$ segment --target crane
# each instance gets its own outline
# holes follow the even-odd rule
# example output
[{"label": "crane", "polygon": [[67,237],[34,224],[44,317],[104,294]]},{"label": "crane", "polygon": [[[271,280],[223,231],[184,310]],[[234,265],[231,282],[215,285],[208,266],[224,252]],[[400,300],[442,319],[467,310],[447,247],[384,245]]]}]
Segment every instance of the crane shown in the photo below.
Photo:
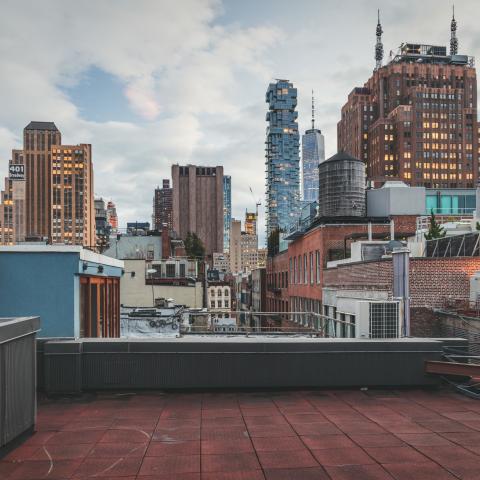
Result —
[{"label": "crane", "polygon": [[255,215],[256,220],[255,227],[255,234],[258,235],[258,209],[260,205],[261,207],[261,199],[258,199],[258,201],[255,200],[255,197],[252,189],[250,185],[249,188],[253,199],[255,203],[256,208]]}]

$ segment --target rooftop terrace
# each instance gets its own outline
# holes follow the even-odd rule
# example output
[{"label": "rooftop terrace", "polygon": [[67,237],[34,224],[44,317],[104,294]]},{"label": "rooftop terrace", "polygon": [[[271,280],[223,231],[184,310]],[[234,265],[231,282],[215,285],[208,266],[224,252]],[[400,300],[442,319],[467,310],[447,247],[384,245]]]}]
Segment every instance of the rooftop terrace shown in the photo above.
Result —
[{"label": "rooftop terrace", "polygon": [[0,478],[7,480],[100,478],[105,479],[142,480],[262,480],[345,480],[478,479],[480,460],[480,402],[446,390],[393,390],[312,390],[223,393],[194,393],[88,394],[78,397],[39,400],[37,432],[0,461]]}]

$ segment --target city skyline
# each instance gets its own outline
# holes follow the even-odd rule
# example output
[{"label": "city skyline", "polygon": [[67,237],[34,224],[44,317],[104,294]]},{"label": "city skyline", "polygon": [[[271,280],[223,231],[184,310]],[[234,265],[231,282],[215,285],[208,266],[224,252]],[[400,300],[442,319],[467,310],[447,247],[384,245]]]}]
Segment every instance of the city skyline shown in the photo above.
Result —
[{"label": "city skyline", "polygon": [[[246,208],[253,210],[254,206],[249,189],[251,185],[256,197],[264,198],[263,153],[265,126],[263,97],[266,85],[276,77],[290,78],[298,90],[299,131],[308,129],[311,88],[316,91],[317,124],[325,135],[327,157],[336,151],[336,124],[340,117],[340,108],[351,89],[369,77],[375,65],[374,53],[377,6],[381,7],[385,58],[403,42],[414,41],[449,46],[451,2],[425,2],[421,4],[384,2],[379,5],[373,2],[303,2],[293,10],[280,2],[274,11],[266,4],[223,2],[195,2],[195,17],[186,1],[179,6],[137,2],[134,12],[126,7],[115,9],[115,15],[109,18],[109,5],[95,6],[78,13],[73,2],[48,2],[49,8],[39,8],[32,2],[4,2],[0,37],[9,47],[0,59],[3,69],[12,73],[1,80],[3,110],[0,114],[0,177],[6,176],[11,149],[21,147],[21,130],[30,120],[53,121],[62,132],[66,145],[82,140],[91,143],[95,160],[95,194],[116,201],[121,223],[151,218],[151,190],[169,173],[171,163],[225,166],[225,172],[233,177],[232,216],[240,217]],[[480,43],[475,37],[475,4],[456,4],[459,51],[479,57]],[[40,41],[29,43],[14,26],[19,20]],[[58,31],[46,27],[52,22],[69,31],[68,39],[58,43]],[[133,15],[127,36],[118,26]],[[264,209],[260,208],[259,233],[264,236]],[[355,34],[339,39],[339,25]],[[176,26],[175,32],[168,26],[173,18]],[[192,33],[187,38],[182,34],[186,30]],[[150,180],[149,188],[142,188]]]}]

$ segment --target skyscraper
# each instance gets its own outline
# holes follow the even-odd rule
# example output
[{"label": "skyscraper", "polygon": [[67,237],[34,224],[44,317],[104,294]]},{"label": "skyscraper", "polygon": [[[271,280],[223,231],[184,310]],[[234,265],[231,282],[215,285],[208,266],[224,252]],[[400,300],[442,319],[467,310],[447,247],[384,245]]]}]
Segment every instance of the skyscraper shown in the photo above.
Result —
[{"label": "skyscraper", "polygon": [[9,162],[9,174],[5,181],[5,188],[0,195],[0,244],[7,245],[11,245],[25,240],[25,168],[23,154],[23,150],[13,150],[11,159]]},{"label": "skyscraper", "polygon": [[91,144],[81,144],[79,145],[58,145],[51,148],[52,209],[51,218],[51,232],[49,236],[52,243],[59,243],[94,247],[96,243],[95,236],[95,213],[93,193],[94,189],[93,182],[93,170],[91,148]]},{"label": "skyscraper", "polygon": [[224,214],[224,221],[223,244],[223,251],[228,253],[230,245],[230,238],[231,220],[232,222],[231,213],[231,176],[223,176],[223,196],[224,208],[223,206]]},{"label": "skyscraper", "polygon": [[311,129],[307,130],[302,137],[302,166],[303,188],[303,200],[309,202],[318,201],[319,183],[318,165],[325,160],[325,156],[324,137],[319,129],[315,129],[315,115],[313,90],[312,93],[312,125]]},{"label": "skyscraper", "polygon": [[223,252],[224,214],[224,189],[223,166],[209,167],[190,165],[184,166],[172,165],[173,199],[173,226],[180,238],[185,239],[188,232],[196,233],[202,241],[205,247],[206,254],[210,256],[215,252]]},{"label": "skyscraper", "polygon": [[95,246],[95,219],[93,197],[93,170],[91,148],[90,144],[70,145],[62,145],[60,132],[53,122],[40,122],[32,121],[24,130],[24,147],[23,152],[26,182],[25,197],[26,239],[45,239],[52,243],[59,243]]},{"label": "skyscraper", "polygon": [[392,55],[388,63],[382,67],[383,47],[381,37],[383,32],[379,18],[376,29],[375,70],[363,87],[354,88],[342,110],[342,116],[337,129],[339,151],[344,151],[365,161],[367,169],[367,178],[377,186],[388,180],[401,180],[413,186],[424,186],[428,188],[472,188],[476,183],[478,172],[477,84],[473,58],[457,54],[456,20],[452,16],[450,48],[449,55],[446,47],[421,44],[403,43],[398,54]]},{"label": "skyscraper", "polygon": [[51,151],[52,147],[61,145],[61,133],[53,122],[42,122],[32,121],[24,128],[24,151],[26,182],[26,238],[43,238],[51,240],[52,210],[52,156]]},{"label": "skyscraper", "polygon": [[266,134],[266,202],[267,237],[275,230],[283,230],[294,220],[297,214],[299,198],[299,138],[296,107],[297,103],[297,89],[287,80],[278,80],[274,83],[269,84],[266,94],[266,101],[270,107],[265,117],[268,123]]},{"label": "skyscraper", "polygon": [[173,192],[168,179],[163,179],[162,188],[157,187],[155,190],[153,202],[153,229],[159,231],[163,229],[163,225],[167,225],[169,230],[173,230]]}]

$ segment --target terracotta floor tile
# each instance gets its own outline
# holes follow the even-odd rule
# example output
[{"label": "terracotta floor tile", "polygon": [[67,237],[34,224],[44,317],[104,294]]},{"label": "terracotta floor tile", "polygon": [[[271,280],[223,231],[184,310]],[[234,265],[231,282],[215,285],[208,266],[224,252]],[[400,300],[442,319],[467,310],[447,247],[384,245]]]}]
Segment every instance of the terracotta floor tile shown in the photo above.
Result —
[{"label": "terracotta floor tile", "polygon": [[222,472],[260,470],[260,466],[257,457],[254,453],[241,453],[243,454],[229,453],[231,454],[209,455],[202,455],[202,462],[201,464],[202,472]]},{"label": "terracotta floor tile", "polygon": [[421,480],[459,480],[455,476],[451,474],[446,470],[434,463],[418,464],[413,465],[402,463],[397,463],[395,464],[386,464],[382,466],[397,480],[412,480],[416,479]]},{"label": "terracotta floor tile", "polygon": [[145,457],[140,468],[139,476],[144,475],[149,475],[189,473],[195,473],[200,472],[200,455],[190,455],[188,456],[176,456],[154,457]]},{"label": "terracotta floor tile", "polygon": [[200,455],[200,441],[197,440],[193,441],[187,441],[165,442],[159,442],[155,441],[150,443],[146,452],[146,456],[173,456],[196,455]]},{"label": "terracotta floor tile", "polygon": [[330,449],[337,448],[341,448],[356,447],[355,443],[347,436],[342,434],[340,435],[312,435],[302,436],[301,439],[310,450]]},{"label": "terracotta floor tile", "polygon": [[348,422],[343,424],[338,423],[336,424],[339,429],[346,433],[353,434],[374,434],[387,433],[383,428],[376,424],[372,422]]},{"label": "terracotta floor tile", "polygon": [[202,440],[217,440],[240,439],[249,439],[249,432],[246,427],[230,427],[216,427],[202,428],[201,437]]},{"label": "terracotta floor tile", "polygon": [[287,419],[281,415],[277,415],[275,416],[269,416],[247,417],[246,416],[244,420],[248,427],[252,426],[263,425],[288,425]]},{"label": "terracotta floor tile", "polygon": [[201,422],[202,428],[206,427],[231,426],[240,426],[244,427],[245,423],[242,416],[236,417],[213,417],[203,418]]},{"label": "terracotta floor tile", "polygon": [[332,423],[312,423],[310,424],[298,424],[293,426],[297,434],[302,436],[307,435],[334,435],[343,434],[343,432],[336,426]]},{"label": "terracotta floor tile", "polygon": [[88,456],[98,458],[109,458],[132,457],[143,457],[147,448],[148,443],[120,443],[98,443],[89,451]]},{"label": "terracotta floor tile", "polygon": [[412,433],[400,433],[396,435],[406,443],[413,446],[433,446],[450,445],[451,443],[447,439],[440,435],[435,433],[418,433],[420,434]]},{"label": "terracotta floor tile", "polygon": [[145,475],[138,475],[135,480],[201,480],[201,476],[199,472],[191,473],[169,473],[165,474]]},{"label": "terracotta floor tile", "polygon": [[146,441],[150,441],[152,434],[143,430],[134,428],[133,426],[128,428],[116,429],[107,430],[102,436],[99,441],[99,443],[145,443]]},{"label": "terracotta floor tile", "polygon": [[447,419],[439,421],[425,421],[419,422],[419,425],[432,431],[437,433],[450,432],[468,432],[473,431],[462,423]]},{"label": "terracotta floor tile", "polygon": [[321,467],[313,467],[311,468],[304,468],[282,469],[276,469],[268,470],[268,469],[264,471],[266,480],[330,480],[324,469]]},{"label": "terracotta floor tile", "polygon": [[74,479],[83,479],[90,476],[95,477],[126,477],[135,475],[138,473],[142,460],[140,457],[123,457],[118,459],[112,458],[99,458],[89,457],[83,461],[77,469],[72,477]]},{"label": "terracotta floor tile", "polygon": [[242,438],[240,439],[212,440],[202,440],[201,445],[201,451],[202,455],[234,453],[253,453],[254,449],[251,441],[247,438]]},{"label": "terracotta floor tile", "polygon": [[442,437],[460,445],[464,446],[468,445],[469,446],[480,446],[480,432],[446,432],[442,434]]},{"label": "terracotta floor tile", "polygon": [[82,459],[87,456],[94,446],[94,444],[66,444],[64,445],[48,445],[40,447],[39,448],[36,453],[31,459],[34,460],[40,460],[47,461],[50,457],[53,461],[62,460],[67,460]]},{"label": "terracotta floor tile", "polygon": [[466,466],[471,465],[476,465],[478,469],[480,462],[480,457],[460,446],[456,445],[451,445],[447,446],[421,446],[415,447],[426,456],[430,458],[434,461],[445,467],[461,463]]},{"label": "terracotta floor tile", "polygon": [[80,464],[80,460],[60,460],[55,462],[45,461],[26,461],[18,464],[17,468],[13,470],[7,478],[10,480],[26,480],[46,478],[56,480],[62,480],[66,478],[70,478]]},{"label": "terracotta floor tile", "polygon": [[295,414],[285,415],[285,416],[289,423],[294,424],[314,423],[318,423],[325,422],[326,418],[322,414],[316,413],[310,413],[306,414]]},{"label": "terracotta floor tile", "polygon": [[327,449],[319,450],[313,450],[312,453],[320,464],[324,466],[360,465],[374,464],[376,462],[359,447],[350,447],[348,448]]},{"label": "terracotta floor tile", "polygon": [[276,437],[295,436],[294,430],[288,425],[256,425],[248,427],[248,431],[251,437]]},{"label": "terracotta floor tile", "polygon": [[263,472],[259,470],[254,471],[250,471],[222,472],[206,472],[202,474],[202,480],[264,480],[265,478]]},{"label": "terracotta floor tile", "polygon": [[429,461],[429,459],[409,446],[403,446],[397,447],[385,447],[365,448],[366,452],[380,464],[389,463],[399,463],[403,462],[412,464],[417,463],[425,463]]},{"label": "terracotta floor tile", "polygon": [[78,444],[82,443],[86,444],[90,444],[95,443],[104,435],[104,431],[100,430],[86,430],[82,431],[66,431],[58,432],[54,435],[49,438],[44,444],[48,446],[55,445]]},{"label": "terracotta floor tile", "polygon": [[358,445],[362,447],[388,447],[401,446],[405,443],[397,437],[392,434],[387,433],[373,434],[359,434],[353,433],[349,435],[353,441]]},{"label": "terracotta floor tile", "polygon": [[200,428],[157,428],[153,434],[152,439],[154,441],[159,441],[170,442],[186,440],[200,440]]},{"label": "terracotta floor tile", "polygon": [[291,468],[304,468],[317,467],[318,463],[309,451],[305,448],[302,450],[296,450],[287,452],[283,451],[257,451],[260,463],[264,469]]},{"label": "terracotta floor tile", "polygon": [[[329,466],[325,467],[329,476],[333,480],[395,480],[382,466],[374,464],[376,465],[357,465],[335,466]],[[408,480],[414,480],[413,476]]]},{"label": "terracotta floor tile", "polygon": [[258,452],[290,451],[297,450],[302,450],[306,448],[304,444],[298,436],[288,436],[286,437],[252,437],[252,441],[255,449]]}]

